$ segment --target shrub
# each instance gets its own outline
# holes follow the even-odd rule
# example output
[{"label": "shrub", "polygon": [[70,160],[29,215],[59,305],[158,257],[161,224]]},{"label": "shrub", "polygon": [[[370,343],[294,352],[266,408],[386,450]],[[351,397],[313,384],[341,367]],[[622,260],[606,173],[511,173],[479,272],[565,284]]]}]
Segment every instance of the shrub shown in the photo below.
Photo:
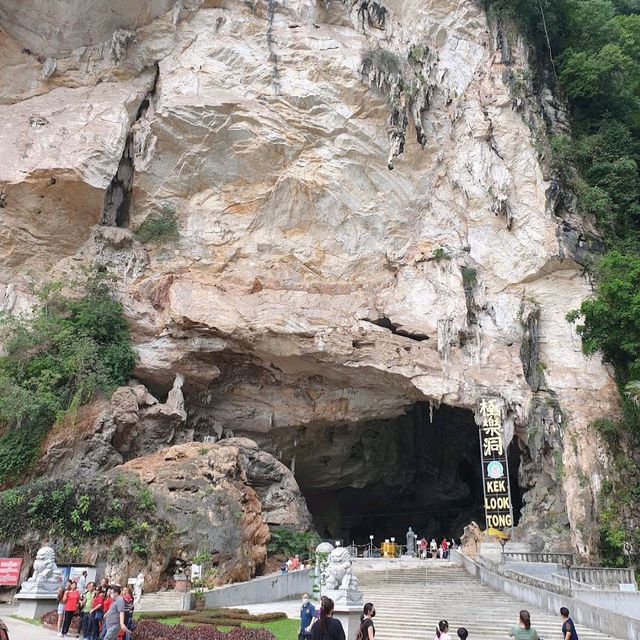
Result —
[{"label": "shrub", "polygon": [[402,63],[399,57],[391,51],[379,48],[367,52],[363,55],[362,62],[362,70],[363,74],[368,75],[373,69],[378,74],[387,78],[398,77],[402,74]]},{"label": "shrub", "polygon": [[432,251],[432,259],[438,262],[441,260],[450,260],[451,258],[447,252],[441,247],[438,247]]},{"label": "shrub", "polygon": [[[109,538],[124,532],[145,544],[166,526],[163,521],[156,519],[153,507],[142,508],[137,500],[140,490],[139,483],[135,481],[125,482],[101,483],[97,480],[79,478],[73,481],[53,480],[35,481],[20,487],[0,492],[0,540],[20,539],[26,532],[44,537],[54,535],[70,540],[78,540],[93,537]],[[66,555],[73,555],[73,547],[69,547]]]},{"label": "shrub", "polygon": [[135,232],[141,242],[145,243],[160,244],[175,241],[179,238],[179,233],[175,211],[171,206],[165,205],[160,214],[151,214],[140,225]]},{"label": "shrub", "polygon": [[40,293],[40,305],[31,316],[0,318],[0,338],[4,346],[0,361],[0,478],[0,484],[16,477],[35,460],[42,440],[53,423],[61,419],[98,393],[108,394],[126,382],[135,364],[136,358],[122,307],[111,295],[104,275],[94,274],[82,289],[62,296],[59,285],[50,285]]},{"label": "shrub", "polygon": [[302,532],[284,527],[271,528],[271,538],[267,548],[268,554],[277,555],[291,556],[298,555],[304,559],[310,558],[320,541],[316,533],[309,532]]},{"label": "shrub", "polygon": [[227,633],[220,631],[212,625],[200,625],[196,627],[188,627],[181,624],[174,626],[167,626],[153,620],[146,619],[140,621],[132,635],[132,640],[275,640],[275,636],[270,632],[264,629],[236,627]]},{"label": "shrub", "polygon": [[463,287],[466,292],[471,292],[475,286],[477,282],[477,272],[475,269],[464,266],[462,266],[461,271],[463,282]]}]

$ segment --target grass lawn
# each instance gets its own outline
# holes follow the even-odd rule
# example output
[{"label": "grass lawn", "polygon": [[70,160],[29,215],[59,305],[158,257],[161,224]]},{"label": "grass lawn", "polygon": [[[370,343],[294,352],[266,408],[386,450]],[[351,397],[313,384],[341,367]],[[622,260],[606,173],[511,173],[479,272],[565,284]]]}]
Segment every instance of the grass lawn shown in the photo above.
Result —
[{"label": "grass lawn", "polygon": [[19,615],[11,615],[10,617],[14,619],[32,624],[36,626],[42,626],[42,623],[40,619],[33,619],[17,616]]},{"label": "grass lawn", "polygon": [[[277,640],[296,640],[299,628],[299,621],[292,619],[282,619],[271,622],[261,623],[244,623],[242,626],[249,628],[263,628],[271,631]],[[157,619],[157,621],[164,624],[172,626],[176,625],[180,623],[180,618],[175,617]],[[220,626],[218,630],[226,632],[230,631],[232,627]]]}]

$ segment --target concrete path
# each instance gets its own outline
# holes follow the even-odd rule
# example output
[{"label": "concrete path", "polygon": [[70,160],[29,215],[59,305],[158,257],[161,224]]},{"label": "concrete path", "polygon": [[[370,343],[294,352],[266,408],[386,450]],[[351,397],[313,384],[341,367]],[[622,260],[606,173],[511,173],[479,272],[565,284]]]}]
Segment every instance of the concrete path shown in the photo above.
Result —
[{"label": "concrete path", "polygon": [[17,612],[17,607],[12,605],[0,605],[0,617],[7,626],[9,630],[10,640],[52,640],[57,637],[56,633],[35,625],[9,617]]}]

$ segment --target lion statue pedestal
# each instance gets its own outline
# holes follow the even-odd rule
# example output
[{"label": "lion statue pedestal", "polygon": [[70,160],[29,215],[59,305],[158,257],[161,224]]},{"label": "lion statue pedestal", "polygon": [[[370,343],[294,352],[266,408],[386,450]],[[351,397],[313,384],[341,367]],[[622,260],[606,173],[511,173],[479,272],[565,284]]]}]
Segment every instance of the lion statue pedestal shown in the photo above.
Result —
[{"label": "lion statue pedestal", "polygon": [[360,626],[360,617],[363,605],[363,595],[359,588],[358,580],[353,571],[351,557],[348,550],[343,547],[337,547],[329,554],[328,561],[322,573],[322,595],[331,598],[335,603],[334,617],[340,620],[347,638],[354,638]]},{"label": "lion statue pedestal", "polygon": [[18,616],[31,619],[39,619],[43,613],[57,609],[57,590],[62,584],[62,573],[55,563],[55,552],[51,547],[45,546],[38,550],[34,563],[32,576],[21,584],[21,592],[15,596],[19,603]]}]

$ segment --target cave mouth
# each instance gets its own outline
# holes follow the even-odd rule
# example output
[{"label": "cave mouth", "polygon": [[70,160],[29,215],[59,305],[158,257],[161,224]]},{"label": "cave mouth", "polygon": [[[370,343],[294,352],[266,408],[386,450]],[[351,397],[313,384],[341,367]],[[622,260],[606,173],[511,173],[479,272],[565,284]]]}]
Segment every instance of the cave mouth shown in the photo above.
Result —
[{"label": "cave mouth", "polygon": [[[313,518],[318,532],[323,539],[340,540],[345,544],[367,545],[372,534],[375,544],[391,536],[403,544],[409,525],[418,536],[427,538],[447,536],[459,539],[466,524],[473,520],[484,525],[483,495],[479,435],[472,411],[448,406],[431,410],[429,404],[420,401],[396,418],[304,429],[297,433],[290,459],[290,463]],[[519,456],[514,454],[509,462],[515,518],[519,514],[520,492],[517,483]]]}]

